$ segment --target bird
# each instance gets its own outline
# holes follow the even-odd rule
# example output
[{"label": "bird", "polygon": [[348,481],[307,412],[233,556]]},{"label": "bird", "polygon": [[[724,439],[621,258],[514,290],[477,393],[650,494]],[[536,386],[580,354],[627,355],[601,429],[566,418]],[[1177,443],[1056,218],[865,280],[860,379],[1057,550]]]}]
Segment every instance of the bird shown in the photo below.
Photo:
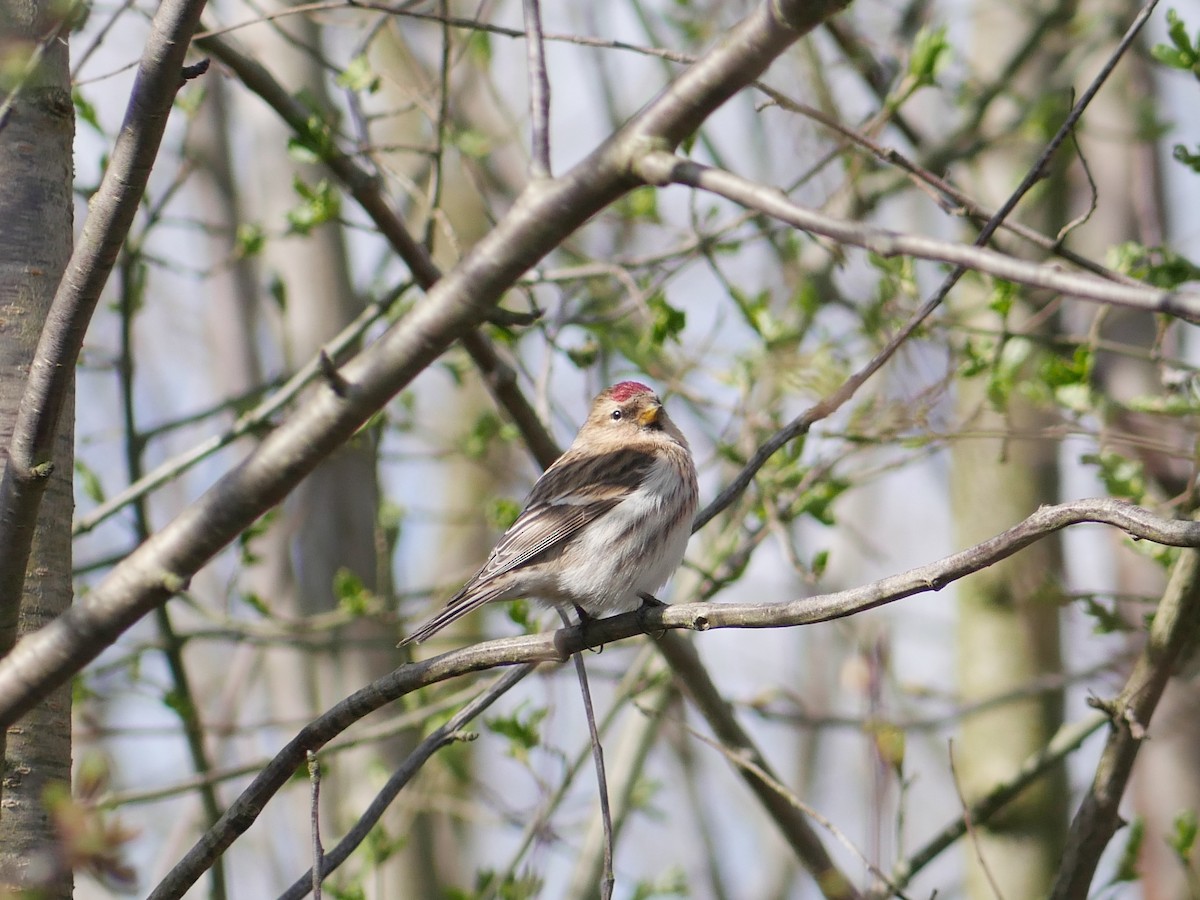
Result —
[{"label": "bird", "polygon": [[399,646],[421,642],[463,616],[490,602],[530,597],[559,608],[574,607],[582,621],[609,612],[633,610],[643,603],[660,603],[654,595],[681,565],[698,501],[697,472],[688,442],[651,388],[638,381],[620,381],[596,395],[586,420],[571,445],[538,479],[527,498],[523,510],[493,548],[482,567],[439,611],[404,638]]}]

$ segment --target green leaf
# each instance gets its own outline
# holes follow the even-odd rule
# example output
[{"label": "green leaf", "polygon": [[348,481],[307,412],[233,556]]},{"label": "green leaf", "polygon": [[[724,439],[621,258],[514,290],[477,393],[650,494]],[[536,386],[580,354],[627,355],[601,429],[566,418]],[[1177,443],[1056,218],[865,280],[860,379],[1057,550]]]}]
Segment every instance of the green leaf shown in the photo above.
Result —
[{"label": "green leaf", "polygon": [[452,145],[456,147],[467,157],[475,159],[484,159],[492,152],[492,139],[483,132],[473,129],[465,129],[452,131],[449,137]]},{"label": "green leaf", "polygon": [[79,485],[85,496],[98,504],[103,503],[105,499],[105,493],[99,475],[78,457],[75,461],[74,466]]},{"label": "green leaf", "polygon": [[1200,152],[1193,154],[1183,144],[1178,144],[1174,146],[1172,155],[1175,160],[1187,166],[1195,173],[1200,174]]},{"label": "green leaf", "polygon": [[260,225],[253,223],[242,223],[237,226],[234,254],[236,258],[241,259],[251,258],[260,255],[266,244],[266,233]]},{"label": "green leaf", "polygon": [[491,411],[485,411],[478,416],[470,430],[462,439],[462,451],[468,458],[476,460],[483,459],[497,441],[503,442],[513,440],[517,435],[514,426],[503,421],[498,415]]},{"label": "green leaf", "polygon": [[584,343],[576,347],[568,347],[565,351],[569,360],[579,369],[586,370],[594,366],[599,355],[600,347],[593,336],[588,336]]},{"label": "green leaf", "polygon": [[287,154],[295,162],[306,165],[315,165],[322,161],[320,154],[308,143],[300,137],[292,136],[287,139]]},{"label": "green leaf", "polygon": [[615,211],[625,219],[633,221],[646,221],[654,223],[661,222],[657,205],[658,189],[652,186],[643,186],[629,192],[621,198],[614,206]]},{"label": "green leaf", "polygon": [[237,541],[240,564],[245,567],[256,563],[261,559],[254,550],[253,546],[258,539],[265,534],[275,520],[278,514],[277,510],[271,510],[259,518],[239,535]]},{"label": "green leaf", "polygon": [[1033,344],[1029,339],[1022,337],[1010,337],[1001,349],[998,360],[992,369],[987,388],[987,393],[990,401],[998,409],[1004,409],[1013,390],[1020,380],[1022,368],[1033,353]]},{"label": "green leaf", "polygon": [[530,709],[529,703],[522,703],[511,715],[493,717],[486,720],[486,727],[493,733],[508,739],[510,755],[522,761],[528,760],[528,752],[541,744],[540,725],[550,711],[545,707]]},{"label": "green leaf", "polygon": [[517,519],[522,509],[521,503],[510,498],[497,497],[490,501],[484,511],[485,519],[489,526],[499,531],[506,531]]},{"label": "green leaf", "polygon": [[365,586],[358,575],[346,567],[340,567],[334,575],[332,588],[340,609],[356,617],[362,616],[370,613],[373,607],[378,606],[377,597],[370,589]]},{"label": "green leaf", "polygon": [[322,179],[314,185],[310,185],[297,175],[293,181],[294,190],[303,201],[287,213],[290,233],[307,235],[316,227],[336,219],[341,215],[340,194],[329,180]]},{"label": "green leaf", "polygon": [[1108,885],[1134,882],[1140,880],[1139,864],[1145,832],[1144,820],[1136,817],[1130,824],[1128,830],[1128,837],[1114,873]]},{"label": "green leaf", "polygon": [[286,312],[288,305],[288,294],[286,284],[277,272],[272,272],[268,285],[268,292],[271,297],[280,311]]},{"label": "green leaf", "polygon": [[1133,242],[1124,242],[1110,249],[1107,256],[1110,267],[1160,288],[1171,290],[1186,282],[1200,280],[1200,267],[1185,257],[1165,247],[1149,247]]},{"label": "green leaf", "polygon": [[992,296],[989,302],[989,307],[1004,318],[1008,315],[1018,294],[1017,287],[1015,283],[999,279],[993,279],[993,287]]},{"label": "green leaf", "polygon": [[818,578],[822,577],[827,569],[830,558],[830,554],[829,550],[821,550],[814,554],[809,564],[809,570],[814,578]]},{"label": "green leaf", "polygon": [[269,618],[273,616],[273,614],[268,603],[262,596],[255,592],[251,591],[242,595],[242,599],[245,604],[263,616]]},{"label": "green leaf", "polygon": [[915,36],[913,48],[909,63],[909,75],[914,81],[917,87],[934,85],[938,76],[949,60],[950,45],[946,37],[947,30],[945,26],[927,27],[921,28]]},{"label": "green leaf", "polygon": [[1193,810],[1183,810],[1175,818],[1171,834],[1167,838],[1168,844],[1186,867],[1191,865],[1190,855],[1195,844],[1198,831],[1197,813]]},{"label": "green leaf", "polygon": [[656,876],[653,880],[645,880],[637,882],[630,900],[653,900],[653,898],[676,897],[692,897],[686,875],[679,867],[671,867],[661,874]]},{"label": "green leaf", "polygon": [[902,773],[906,746],[905,733],[901,728],[891,723],[879,721],[867,722],[865,727],[868,733],[873,739],[876,752],[880,761],[891,768],[898,774]]},{"label": "green leaf", "polygon": [[365,54],[359,54],[353,58],[347,66],[336,78],[336,84],[340,87],[356,92],[374,93],[379,89],[381,81],[378,75],[372,70],[370,62]]},{"label": "green leaf", "polygon": [[1094,621],[1093,628],[1093,633],[1099,635],[1131,632],[1133,628],[1130,623],[1118,610],[1107,607],[1094,597],[1084,597],[1083,601],[1084,611]]},{"label": "green leaf", "polygon": [[826,478],[817,482],[802,495],[794,511],[796,515],[807,514],[823,525],[831,526],[836,523],[832,504],[849,488],[849,482],[835,478]]},{"label": "green leaf", "polygon": [[76,112],[77,118],[83,121],[99,134],[103,135],[103,130],[94,105],[87,100],[79,89],[73,89],[72,94],[72,99]]},{"label": "green leaf", "polygon": [[507,607],[507,615],[510,620],[519,626],[524,633],[534,633],[536,625],[532,617],[532,607],[527,599],[518,599],[509,603]]},{"label": "green leaf", "polygon": [[648,305],[652,315],[651,332],[651,340],[656,347],[660,347],[669,339],[679,343],[681,334],[686,324],[686,312],[674,307],[667,301],[664,293],[656,292],[648,298]]},{"label": "green leaf", "polygon": [[485,69],[490,66],[492,59],[492,48],[491,37],[486,31],[476,30],[471,33],[466,42],[466,49],[468,58],[481,68]]},{"label": "green leaf", "polygon": [[1126,458],[1111,450],[1104,450],[1097,454],[1083,454],[1079,459],[1084,465],[1097,465],[1098,473],[1110,496],[1140,502],[1145,493],[1146,486],[1143,465],[1138,461]]},{"label": "green leaf", "polygon": [[1188,35],[1186,26],[1175,9],[1170,9],[1167,14],[1168,33],[1172,46],[1159,44],[1151,48],[1151,55],[1159,62],[1169,67],[1189,72],[1200,77],[1200,35],[1194,40]]}]

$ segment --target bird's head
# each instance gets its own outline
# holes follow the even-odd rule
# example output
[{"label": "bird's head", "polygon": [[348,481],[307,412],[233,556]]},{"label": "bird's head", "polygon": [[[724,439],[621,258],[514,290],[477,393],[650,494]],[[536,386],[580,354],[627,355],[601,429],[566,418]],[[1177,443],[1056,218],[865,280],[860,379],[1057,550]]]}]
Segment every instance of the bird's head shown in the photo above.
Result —
[{"label": "bird's head", "polygon": [[625,441],[643,439],[670,439],[687,447],[686,440],[664,410],[662,402],[650,387],[635,381],[622,381],[601,392],[594,401],[584,429],[597,438]]}]

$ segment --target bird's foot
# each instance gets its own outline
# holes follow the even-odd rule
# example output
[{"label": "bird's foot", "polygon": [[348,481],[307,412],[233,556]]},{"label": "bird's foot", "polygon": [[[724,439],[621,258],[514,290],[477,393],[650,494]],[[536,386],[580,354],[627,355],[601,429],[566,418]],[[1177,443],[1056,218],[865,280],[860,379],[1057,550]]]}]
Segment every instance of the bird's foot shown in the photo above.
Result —
[{"label": "bird's foot", "polygon": [[[647,627],[646,618],[646,613],[655,609],[660,609],[669,605],[647,592],[640,592],[638,596],[643,602],[637,611],[639,624],[645,631]],[[657,639],[662,637],[666,633],[666,629],[660,629],[651,635]]]},{"label": "bird's foot", "polygon": [[[595,617],[592,616],[578,604],[572,604],[578,617],[579,625],[585,637],[590,625],[595,621]],[[592,649],[597,655],[603,651],[603,645]]]}]

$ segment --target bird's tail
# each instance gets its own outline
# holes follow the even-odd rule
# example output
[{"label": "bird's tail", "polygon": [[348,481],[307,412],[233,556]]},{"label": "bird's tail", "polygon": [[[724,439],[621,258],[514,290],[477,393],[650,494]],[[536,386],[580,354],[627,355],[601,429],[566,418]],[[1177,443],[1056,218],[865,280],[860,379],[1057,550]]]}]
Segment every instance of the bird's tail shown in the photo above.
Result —
[{"label": "bird's tail", "polygon": [[454,621],[487,603],[502,598],[504,591],[503,587],[475,585],[472,590],[462,592],[450,599],[444,608],[401,640],[397,646],[402,647],[412,643],[422,642]]}]

